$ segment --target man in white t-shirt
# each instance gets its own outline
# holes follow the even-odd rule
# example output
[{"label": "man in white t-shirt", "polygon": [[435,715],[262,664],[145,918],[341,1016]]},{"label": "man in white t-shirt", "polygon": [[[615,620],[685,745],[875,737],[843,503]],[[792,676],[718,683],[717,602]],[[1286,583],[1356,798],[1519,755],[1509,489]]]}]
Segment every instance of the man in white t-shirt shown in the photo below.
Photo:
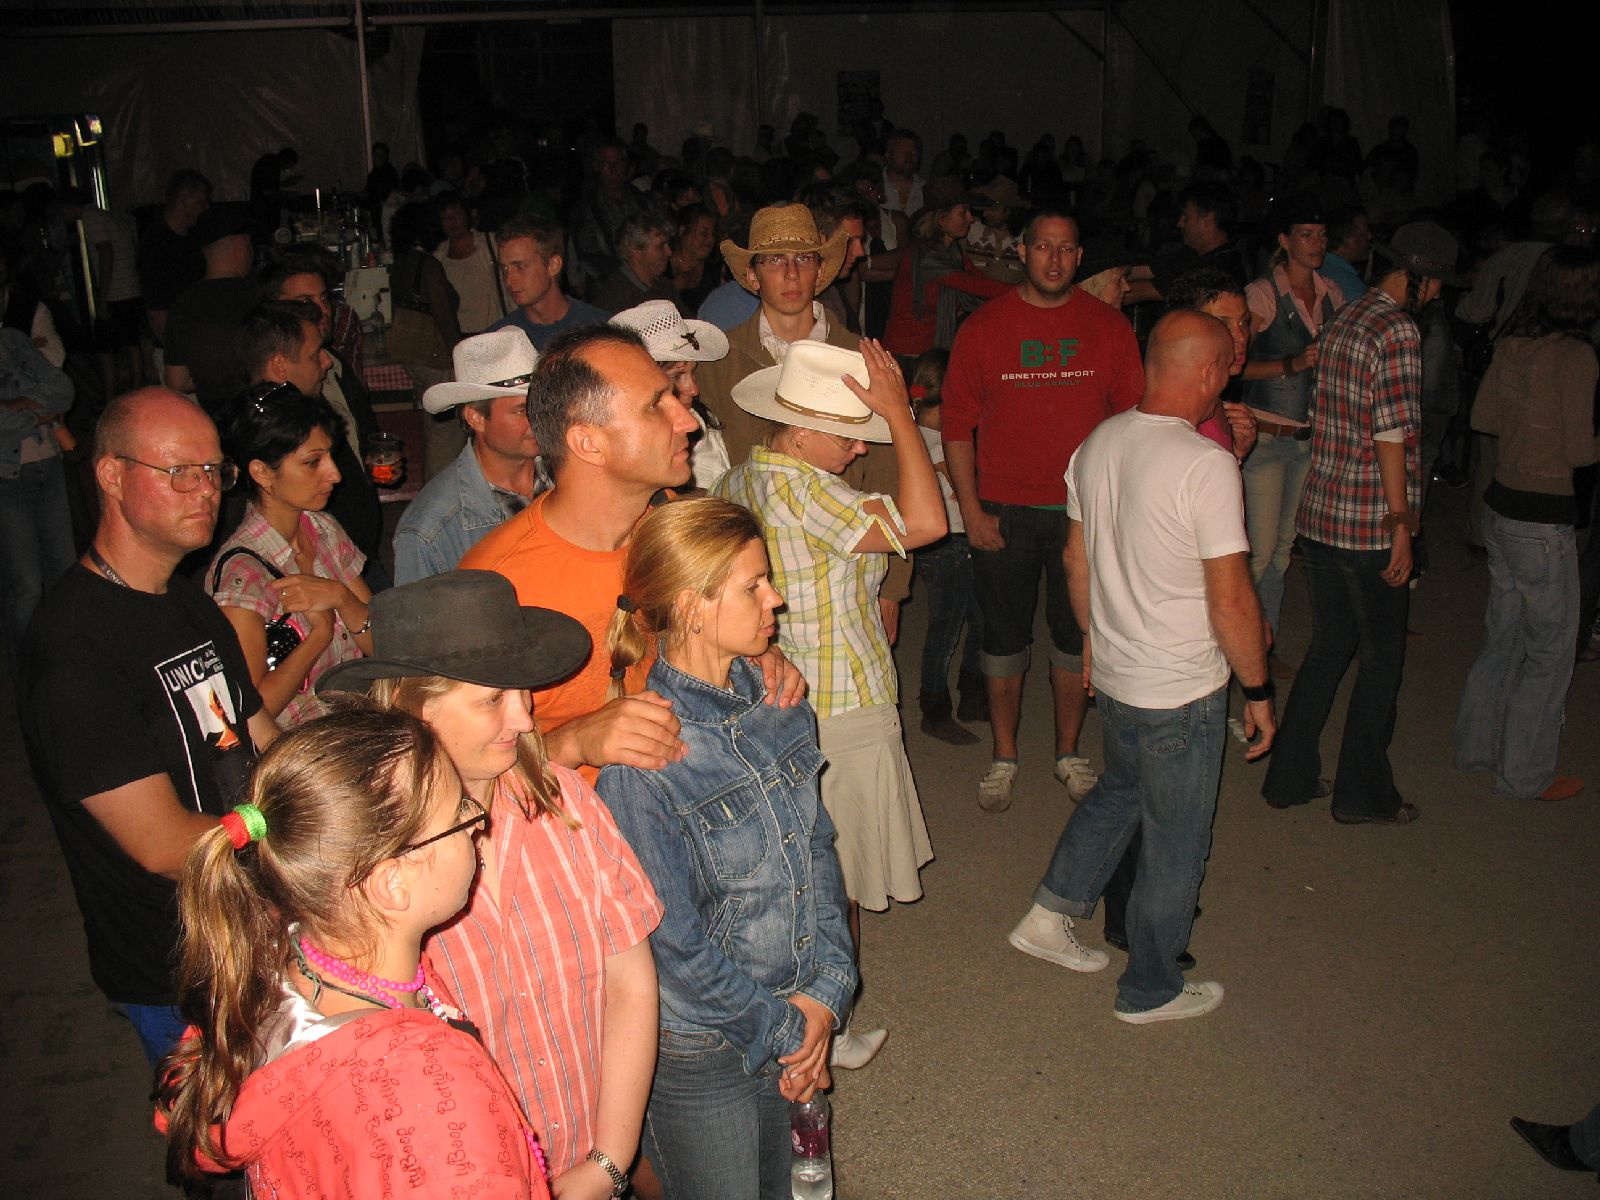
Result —
[{"label": "man in white t-shirt", "polygon": [[1069,820],[1027,914],[1009,937],[1013,947],[1083,973],[1102,970],[1109,956],[1076,940],[1072,918],[1090,916],[1130,838],[1142,828],[1143,842],[1128,914],[1129,961],[1118,985],[1115,1016],[1137,1024],[1203,1015],[1219,1005],[1224,991],[1219,983],[1186,984],[1175,959],[1186,946],[1209,846],[1225,741],[1230,667],[1241,679],[1246,734],[1261,734],[1245,756],[1253,760],[1268,752],[1275,730],[1265,628],[1250,577],[1240,475],[1231,455],[1194,429],[1215,411],[1233,359],[1232,339],[1221,322],[1203,313],[1176,312],[1162,319],[1151,335],[1146,363],[1147,389],[1138,407],[1103,421],[1074,454],[1066,474],[1069,526],[1065,555],[1070,599],[1085,636],[1083,680],[1096,691],[1104,729],[1105,770]]}]

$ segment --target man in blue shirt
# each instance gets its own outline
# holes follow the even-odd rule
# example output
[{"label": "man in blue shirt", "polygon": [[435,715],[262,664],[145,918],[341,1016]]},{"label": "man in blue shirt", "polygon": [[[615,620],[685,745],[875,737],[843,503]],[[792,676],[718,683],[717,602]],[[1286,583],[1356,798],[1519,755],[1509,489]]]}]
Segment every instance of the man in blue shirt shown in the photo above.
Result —
[{"label": "man in blue shirt", "polygon": [[1372,237],[1368,216],[1360,206],[1346,206],[1329,213],[1327,224],[1328,249],[1320,272],[1339,288],[1347,304],[1363,295],[1368,289],[1360,274],[1360,265],[1365,263],[1371,251]]},{"label": "man in blue shirt", "polygon": [[564,295],[561,282],[564,260],[565,231],[552,223],[516,216],[502,224],[497,236],[499,257],[506,291],[517,309],[491,327],[490,332],[516,327],[526,334],[535,349],[541,351],[556,337],[565,331],[607,323],[608,314],[597,307]]}]

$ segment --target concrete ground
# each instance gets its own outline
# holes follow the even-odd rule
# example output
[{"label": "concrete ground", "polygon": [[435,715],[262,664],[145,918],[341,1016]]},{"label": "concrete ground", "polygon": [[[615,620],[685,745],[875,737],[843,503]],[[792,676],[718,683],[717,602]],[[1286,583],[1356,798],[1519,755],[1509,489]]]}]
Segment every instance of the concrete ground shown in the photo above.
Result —
[{"label": "concrete ground", "polygon": [[[1580,668],[1570,697],[1562,766],[1592,781],[1582,796],[1562,804],[1512,804],[1490,798],[1488,778],[1452,770],[1449,735],[1464,676],[1479,645],[1486,568],[1463,553],[1465,493],[1440,491],[1429,516],[1436,564],[1414,594],[1411,645],[1393,757],[1400,786],[1424,817],[1410,828],[1344,827],[1329,820],[1326,802],[1278,813],[1259,800],[1262,771],[1230,744],[1207,879],[1191,948],[1200,962],[1193,978],[1222,980],[1228,995],[1218,1012],[1193,1021],[1134,1028],[1110,1013],[1121,954],[1106,973],[1082,976],[1017,953],[1004,938],[1023,912],[1071,805],[1050,775],[1049,714],[1041,667],[1027,692],[1022,771],[1010,812],[985,815],[973,801],[988,746],[955,749],[922,736],[914,713],[923,608],[909,606],[900,654],[906,681],[907,740],[938,858],[923,872],[924,900],[865,920],[863,1025],[886,1025],[892,1036],[876,1063],[837,1080],[835,1153],[842,1200],[1063,1200],[1068,1197],[1316,1197],[1533,1198],[1596,1195],[1593,1178],[1547,1168],[1507,1128],[1508,1116],[1573,1121],[1600,1099],[1600,1043],[1595,1039],[1600,892],[1600,664]],[[15,784],[0,801],[1,1062],[11,1098],[0,1142],[0,1198],[170,1197],[148,1116],[148,1078],[134,1037],[89,983],[78,915],[48,822],[26,772],[8,686],[0,686],[0,748]],[[1282,655],[1297,663],[1309,633],[1298,568],[1286,599]],[[1341,727],[1342,700],[1324,738],[1330,768]],[[1098,761],[1099,720],[1091,713],[1084,743]],[[1099,918],[1080,924],[1089,944],[1099,944]]]}]

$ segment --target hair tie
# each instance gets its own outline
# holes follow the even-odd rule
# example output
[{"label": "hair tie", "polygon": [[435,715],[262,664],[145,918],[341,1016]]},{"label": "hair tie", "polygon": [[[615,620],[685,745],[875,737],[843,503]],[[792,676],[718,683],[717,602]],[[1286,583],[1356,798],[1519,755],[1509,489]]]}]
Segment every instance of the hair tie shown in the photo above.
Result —
[{"label": "hair tie", "polygon": [[221,818],[220,824],[227,833],[235,851],[264,838],[268,828],[266,819],[258,807],[253,804],[240,804]]},{"label": "hair tie", "polygon": [[610,672],[610,679],[617,681],[624,681],[626,674],[628,668],[624,665],[617,665],[612,668]]},{"label": "hair tie", "polygon": [[909,397],[914,400],[926,398],[927,394],[927,390],[925,386],[921,384],[913,384],[909,389]]},{"label": "hair tie", "polygon": [[632,613],[636,611],[636,606],[633,600],[625,594],[619,594],[616,603],[616,607],[621,611],[625,613]]}]

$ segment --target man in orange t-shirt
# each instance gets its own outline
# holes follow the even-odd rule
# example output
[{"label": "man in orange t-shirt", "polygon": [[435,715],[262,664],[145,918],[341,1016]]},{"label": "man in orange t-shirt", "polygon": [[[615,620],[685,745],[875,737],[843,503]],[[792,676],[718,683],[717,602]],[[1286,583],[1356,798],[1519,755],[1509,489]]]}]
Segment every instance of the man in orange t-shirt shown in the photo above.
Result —
[{"label": "man in orange t-shirt", "polygon": [[[513,582],[521,603],[557,610],[581,622],[593,638],[594,652],[578,672],[554,686],[534,693],[535,714],[551,760],[580,770],[592,782],[599,767],[614,763],[656,770],[685,753],[669,703],[644,687],[654,655],[628,671],[625,698],[606,702],[610,678],[605,642],[621,590],[628,544],[634,528],[666,490],[690,480],[689,437],[699,426],[637,334],[610,324],[572,332],[552,342],[540,360],[529,389],[529,420],[556,485],[472,547],[459,566],[496,571]],[[775,648],[761,659],[770,698],[789,706],[803,697],[805,685],[798,671]]]}]

